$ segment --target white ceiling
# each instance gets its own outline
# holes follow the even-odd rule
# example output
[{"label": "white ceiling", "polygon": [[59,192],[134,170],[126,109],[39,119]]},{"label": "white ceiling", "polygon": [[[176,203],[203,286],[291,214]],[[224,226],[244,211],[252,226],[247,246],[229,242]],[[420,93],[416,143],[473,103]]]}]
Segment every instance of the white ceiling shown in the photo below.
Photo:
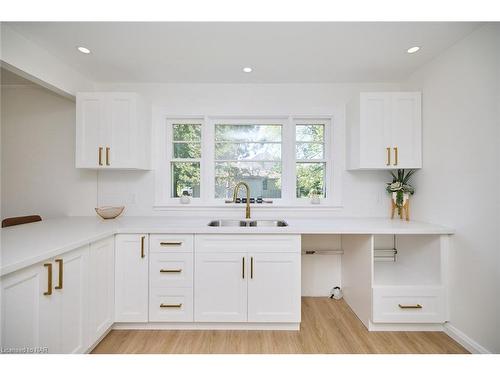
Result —
[{"label": "white ceiling", "polygon": [[[379,23],[188,23],[65,22],[7,23],[16,31],[43,47],[93,80],[100,82],[202,82],[234,83],[343,82],[394,82],[405,78],[419,67],[439,54],[479,26],[479,23],[440,22],[436,23],[421,22]],[[406,53],[407,48],[416,45],[423,47],[418,53],[411,55]],[[80,45],[90,48],[92,53],[86,56],[75,49]],[[246,74],[241,71],[244,66],[252,66],[254,73]]]}]

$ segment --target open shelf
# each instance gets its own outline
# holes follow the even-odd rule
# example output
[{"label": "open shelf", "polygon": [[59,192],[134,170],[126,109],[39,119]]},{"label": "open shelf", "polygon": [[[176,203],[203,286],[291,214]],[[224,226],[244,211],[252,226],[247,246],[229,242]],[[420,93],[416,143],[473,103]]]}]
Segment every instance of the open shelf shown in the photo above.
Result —
[{"label": "open shelf", "polygon": [[[395,246],[397,250],[395,261],[374,261],[373,270],[373,286],[441,286],[442,282],[441,267],[441,251],[440,236],[436,235],[399,235],[395,237]],[[391,249],[394,245],[394,240],[393,236],[375,236],[375,249]]]}]

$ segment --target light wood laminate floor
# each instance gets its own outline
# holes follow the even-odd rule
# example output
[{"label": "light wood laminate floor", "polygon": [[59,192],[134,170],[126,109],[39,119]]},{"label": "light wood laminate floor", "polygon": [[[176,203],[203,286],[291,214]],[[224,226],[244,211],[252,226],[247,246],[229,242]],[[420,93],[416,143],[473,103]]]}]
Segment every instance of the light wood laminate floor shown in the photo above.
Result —
[{"label": "light wood laminate floor", "polygon": [[91,353],[167,353],[190,354],[210,353],[229,354],[263,353],[304,354],[337,353],[468,353],[465,349],[445,334],[441,332],[369,332],[344,301],[338,301],[327,298],[303,297],[302,302],[302,321],[300,331],[196,331],[184,330],[180,331],[152,330],[112,330]]}]

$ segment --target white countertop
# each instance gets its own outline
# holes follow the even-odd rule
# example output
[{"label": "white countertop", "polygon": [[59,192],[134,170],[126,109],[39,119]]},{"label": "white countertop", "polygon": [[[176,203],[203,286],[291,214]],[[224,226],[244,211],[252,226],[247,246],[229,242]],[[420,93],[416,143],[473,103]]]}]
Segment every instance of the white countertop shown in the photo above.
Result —
[{"label": "white countertop", "polygon": [[124,217],[113,220],[103,220],[97,217],[64,217],[66,218],[53,219],[1,229],[0,276],[58,255],[81,246],[118,233],[156,233],[235,234],[277,234],[281,233],[294,234],[453,234],[454,230],[442,226],[412,221],[408,222],[397,219],[392,220],[384,218],[343,218],[321,219],[284,219],[289,223],[288,227],[208,227],[209,218]]}]

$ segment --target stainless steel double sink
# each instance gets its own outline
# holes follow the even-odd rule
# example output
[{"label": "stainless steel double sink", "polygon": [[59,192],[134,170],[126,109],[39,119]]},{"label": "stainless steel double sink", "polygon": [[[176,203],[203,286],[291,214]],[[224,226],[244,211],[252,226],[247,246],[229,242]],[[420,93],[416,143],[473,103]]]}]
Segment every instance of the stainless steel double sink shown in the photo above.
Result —
[{"label": "stainless steel double sink", "polygon": [[249,220],[214,220],[209,222],[207,226],[214,227],[287,227],[288,223],[283,220],[253,220],[247,219]]}]

